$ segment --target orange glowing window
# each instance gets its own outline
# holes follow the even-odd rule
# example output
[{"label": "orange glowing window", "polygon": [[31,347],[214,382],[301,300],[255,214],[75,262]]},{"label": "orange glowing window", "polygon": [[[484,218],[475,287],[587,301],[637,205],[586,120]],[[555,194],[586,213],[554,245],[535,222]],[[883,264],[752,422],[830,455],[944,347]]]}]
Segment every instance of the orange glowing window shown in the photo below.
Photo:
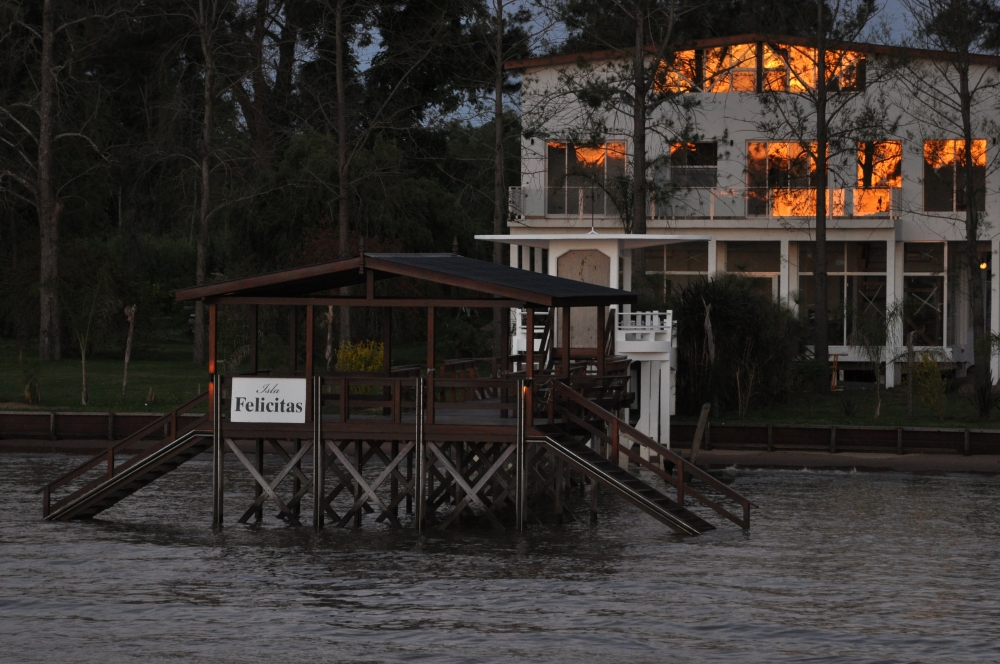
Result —
[{"label": "orange glowing window", "polygon": [[[802,93],[815,89],[819,67],[817,50],[813,48],[775,44],[764,44],[762,68],[764,73],[763,89],[767,91],[787,91],[795,93]],[[831,91],[863,90],[864,80],[864,58],[860,53],[845,51],[827,51],[825,68],[828,87]]]},{"label": "orange glowing window", "polygon": [[740,44],[731,46],[709,49],[705,52],[705,89],[712,92],[728,92],[733,91],[752,92],[756,90],[756,70],[757,56],[755,44]]},{"label": "orange glowing window", "polygon": [[[924,143],[924,210],[940,212],[963,211],[967,209],[969,195],[965,176],[966,154],[965,141],[960,139],[952,140],[929,140]],[[971,147],[971,180],[968,184],[978,210],[985,211],[985,181],[987,158],[986,152],[987,144],[985,139],[973,139]]]},{"label": "orange glowing window", "polygon": [[898,141],[871,141],[858,143],[858,163],[857,172],[859,188],[867,189],[877,187],[900,188],[902,184],[901,172],[902,158],[902,143]]},{"label": "orange glowing window", "polygon": [[696,53],[693,49],[675,53],[673,63],[669,64],[665,62],[660,64],[654,82],[654,92],[659,93],[672,93],[689,92],[698,88],[697,83],[698,79]]},{"label": "orange glowing window", "polygon": [[814,156],[816,144],[802,144],[795,142],[752,142],[748,144],[747,161],[747,195],[748,215],[807,216],[815,213],[816,196],[815,191],[817,170]]},{"label": "orange glowing window", "polygon": [[619,141],[587,145],[550,141],[547,145],[547,214],[610,214],[613,210],[613,202],[607,199],[606,192],[608,184],[624,176],[626,168],[626,144]]}]

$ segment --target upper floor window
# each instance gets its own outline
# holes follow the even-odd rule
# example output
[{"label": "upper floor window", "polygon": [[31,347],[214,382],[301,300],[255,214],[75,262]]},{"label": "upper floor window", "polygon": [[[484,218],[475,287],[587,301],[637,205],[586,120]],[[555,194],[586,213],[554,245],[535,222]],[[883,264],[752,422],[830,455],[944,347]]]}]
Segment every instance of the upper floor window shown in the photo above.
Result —
[{"label": "upper floor window", "polygon": [[747,165],[747,211],[748,215],[801,216],[815,214],[816,204],[815,191],[817,171],[812,153],[816,148],[815,144],[805,145],[794,142],[752,142],[748,144]]},{"label": "upper floor window", "polygon": [[889,212],[892,206],[892,189],[899,189],[902,185],[901,169],[902,165],[902,143],[898,141],[870,141],[858,143],[857,186],[853,193],[853,216],[877,215]]},{"label": "upper floor window", "polygon": [[699,57],[700,53],[693,50],[677,51],[671,64],[664,62],[659,68],[654,81],[654,91],[660,93],[675,93],[696,90],[700,88],[700,77],[699,73],[700,67]]},{"label": "upper floor window", "polygon": [[624,176],[626,157],[624,142],[610,142],[594,145],[576,145],[572,143],[548,142],[547,147],[547,214],[589,215],[594,214],[601,215],[614,213],[613,204],[606,195],[609,185]]},{"label": "upper floor window", "polygon": [[[685,92],[699,90],[710,92],[787,92],[800,93],[815,89],[820,66],[817,48],[759,42],[696,50],[677,51],[672,62],[663,62],[655,82],[656,92]],[[853,51],[827,50],[823,67],[825,71],[828,91],[859,91],[865,88],[866,61],[863,54]]]},{"label": "upper floor window", "polygon": [[[966,148],[964,140],[957,140],[928,140],[924,142],[924,210],[931,212],[949,212],[966,210],[968,204],[963,170],[966,163]],[[974,139],[971,148],[971,162],[973,174],[973,195],[977,211],[985,211],[986,139]]]},{"label": "upper floor window", "polygon": [[670,183],[681,187],[706,188],[716,187],[717,182],[717,142],[675,142],[670,144]]},{"label": "upper floor window", "polygon": [[711,92],[726,92],[735,91],[752,92],[756,90],[757,56],[755,44],[739,44],[705,50],[704,79],[704,90]]}]

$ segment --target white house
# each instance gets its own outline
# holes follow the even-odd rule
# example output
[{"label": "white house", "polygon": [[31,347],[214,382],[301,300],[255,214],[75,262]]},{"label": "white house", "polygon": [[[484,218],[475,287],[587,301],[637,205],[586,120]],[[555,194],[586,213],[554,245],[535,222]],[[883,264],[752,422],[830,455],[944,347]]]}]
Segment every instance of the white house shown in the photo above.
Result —
[{"label": "white house", "polygon": [[[1000,332],[1000,270],[994,269],[1000,249],[1000,175],[995,167],[1000,147],[987,131],[1000,106],[988,88],[979,95],[972,111],[976,132],[971,158],[979,186],[975,203],[982,212],[979,265],[968,266],[965,260],[965,198],[959,168],[965,159],[959,120],[945,104],[935,104],[929,90],[948,91],[943,83],[949,72],[944,54],[868,44],[840,44],[827,57],[831,103],[845,101],[836,150],[831,148],[827,227],[831,354],[837,354],[842,371],[860,368],[858,350],[848,345],[852,310],[904,302],[906,313],[893,341],[897,352],[912,329],[918,348],[932,348],[961,372],[972,362],[971,319],[966,293],[969,267],[983,275],[985,319],[994,333]],[[764,97],[784,106],[799,100],[809,115],[808,92],[816,80],[815,52],[806,41],[748,35],[692,43],[679,52],[656,83],[695,102],[685,118],[675,102],[653,112],[646,134],[648,173],[657,186],[647,202],[649,234],[666,237],[645,247],[645,272],[661,280],[664,296],[694,279],[725,272],[742,272],[809,321],[814,321],[812,257],[815,236],[816,168],[804,140],[762,125],[781,119]],[[602,76],[613,78],[623,65],[604,52],[529,59],[511,65],[523,72],[522,102],[526,130],[521,142],[521,185],[510,188],[510,265],[553,273],[582,271],[582,265],[561,265],[552,248],[558,235],[622,234],[623,224],[606,185],[632,169],[632,121],[626,109],[607,111],[583,104],[567,88],[567,82]],[[628,267],[620,239],[607,246],[577,247],[577,261],[594,261],[588,250],[609,257],[607,284],[628,288]],[[858,137],[845,135],[846,120],[866,105],[879,110],[886,127],[885,135]],[[996,82],[1000,58],[973,56],[971,79]],[[889,361],[884,380],[889,387],[899,384],[902,364]],[[1000,375],[995,356],[992,375]]]}]

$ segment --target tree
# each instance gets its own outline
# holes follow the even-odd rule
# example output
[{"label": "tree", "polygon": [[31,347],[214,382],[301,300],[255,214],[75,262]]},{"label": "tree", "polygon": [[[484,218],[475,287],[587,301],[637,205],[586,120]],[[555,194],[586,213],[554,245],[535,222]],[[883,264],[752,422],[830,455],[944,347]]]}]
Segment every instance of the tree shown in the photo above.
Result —
[{"label": "tree", "polygon": [[845,155],[857,155],[859,142],[874,143],[894,134],[899,118],[889,115],[886,94],[880,84],[890,77],[896,66],[890,59],[861,56],[843,44],[861,40],[878,12],[873,0],[849,0],[830,9],[823,1],[812,3],[816,28],[810,36],[783,43],[765,42],[766,55],[781,63],[773,77],[761,81],[761,90],[757,95],[765,111],[756,128],[766,136],[795,144],[809,163],[802,166],[814,183],[815,204],[811,200],[802,215],[814,212],[815,230],[815,303],[817,312],[814,336],[814,357],[823,370],[817,372],[817,387],[823,386],[829,361],[829,347],[826,237],[828,213],[828,180],[832,164]]},{"label": "tree", "polygon": [[89,101],[94,98],[80,90],[91,85],[76,66],[100,39],[101,28],[86,29],[85,23],[105,21],[116,12],[83,3],[59,8],[64,11],[57,13],[56,0],[44,0],[39,10],[37,3],[8,3],[0,12],[0,24],[7,26],[0,36],[3,45],[9,85],[0,86],[4,91],[0,100],[0,146],[6,154],[0,165],[0,175],[15,185],[9,191],[30,201],[37,213],[40,245],[39,304],[39,357],[45,360],[59,359],[61,355],[61,336],[59,290],[60,220],[66,203],[60,195],[65,184],[90,167],[76,162],[65,172],[66,164],[60,163],[60,153],[69,142],[83,142],[101,156],[101,151],[89,134],[89,113],[71,113],[67,108],[78,111],[79,107],[69,103],[72,98]]},{"label": "tree", "polygon": [[[681,29],[683,19],[701,8],[702,4],[679,0],[616,0],[600,10],[577,0],[556,0],[551,9],[570,26],[580,25],[578,18],[582,13],[606,13],[610,28],[590,33],[591,38],[607,51],[607,62],[594,67],[581,59],[576,65],[561,72],[559,91],[546,91],[546,96],[569,96],[579,103],[579,114],[575,123],[580,134],[593,140],[607,135],[619,118],[628,118],[632,144],[632,160],[627,177],[631,185],[630,233],[645,233],[650,186],[647,172],[653,161],[648,158],[647,133],[659,134],[668,142],[691,135],[694,127],[693,111],[698,99],[683,89],[664,84],[665,72],[676,66],[679,48],[690,36]],[[642,251],[637,251],[633,261],[633,270],[642,273]],[[613,26],[629,27],[630,39],[626,42],[624,30],[618,31]],[[544,114],[534,120],[538,125],[545,120]]]},{"label": "tree", "polygon": [[[891,362],[896,358],[886,355],[891,351],[892,337],[902,317],[902,302],[897,302],[890,305],[883,311],[869,304],[859,309],[849,312],[852,330],[849,336],[849,343],[859,348],[862,356],[874,376],[876,401],[875,412],[875,419],[880,418],[881,402],[881,383],[880,378],[883,365]],[[911,374],[910,381],[914,380]]]},{"label": "tree", "polygon": [[943,57],[910,62],[902,81],[906,96],[914,108],[912,112],[927,134],[959,137],[960,144],[957,158],[964,211],[965,259],[968,269],[967,294],[972,316],[975,380],[981,389],[991,384],[989,335],[983,309],[984,288],[977,267],[980,262],[978,243],[983,231],[979,201],[985,200],[985,172],[996,169],[998,162],[995,151],[988,164],[985,146],[980,150],[976,141],[992,137],[994,144],[1000,134],[1000,127],[993,118],[999,101],[1000,81],[994,66],[980,59],[977,54],[996,50],[1000,42],[1000,6],[994,0],[904,0],[912,19],[914,36],[920,45],[943,52]]}]

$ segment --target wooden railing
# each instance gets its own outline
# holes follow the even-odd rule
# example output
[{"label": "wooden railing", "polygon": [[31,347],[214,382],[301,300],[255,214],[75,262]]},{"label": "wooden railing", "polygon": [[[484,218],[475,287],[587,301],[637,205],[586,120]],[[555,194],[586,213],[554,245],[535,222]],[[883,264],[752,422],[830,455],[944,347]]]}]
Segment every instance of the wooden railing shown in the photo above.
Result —
[{"label": "wooden railing", "polygon": [[[338,421],[345,422],[356,416],[400,424],[409,416],[413,416],[417,409],[416,392],[420,383],[416,378],[393,378],[381,376],[345,375],[321,378],[322,400],[325,415],[338,415]],[[437,378],[431,372],[424,382],[427,396],[424,400],[425,422],[430,425],[436,424],[437,410],[458,411],[494,411],[502,417],[512,417],[516,407],[516,380],[493,378]],[[475,425],[488,423],[469,419],[465,424]]]},{"label": "wooden railing", "polygon": [[[750,507],[758,507],[736,491],[626,423],[558,379],[552,379],[549,383],[548,399],[553,404],[549,411],[552,420],[557,413],[564,423],[585,430],[606,446],[608,457],[616,463],[631,460],[659,476],[676,489],[677,503],[683,507],[686,497],[691,497],[744,529],[750,529]],[[690,479],[695,479],[742,506],[742,517],[734,514],[691,485]],[[676,470],[676,475],[644,458],[642,454],[621,443],[622,435],[654,453],[665,462],[672,464]]]},{"label": "wooden railing", "polygon": [[[59,508],[156,452],[160,447],[197,428],[207,421],[207,416],[178,425],[178,417],[208,401],[208,393],[205,392],[184,404],[175,410],[161,417],[124,439],[108,446],[107,450],[96,455],[86,462],[52,482],[42,487],[43,499],[43,516],[48,516],[51,511]],[[116,466],[116,455],[138,442],[158,428],[163,427],[169,425],[169,435],[159,443],[151,445],[144,451],[134,455],[123,464]],[[51,505],[51,497],[54,491],[66,485],[101,464],[106,463],[106,472],[101,476],[61,499],[55,505]]]}]

